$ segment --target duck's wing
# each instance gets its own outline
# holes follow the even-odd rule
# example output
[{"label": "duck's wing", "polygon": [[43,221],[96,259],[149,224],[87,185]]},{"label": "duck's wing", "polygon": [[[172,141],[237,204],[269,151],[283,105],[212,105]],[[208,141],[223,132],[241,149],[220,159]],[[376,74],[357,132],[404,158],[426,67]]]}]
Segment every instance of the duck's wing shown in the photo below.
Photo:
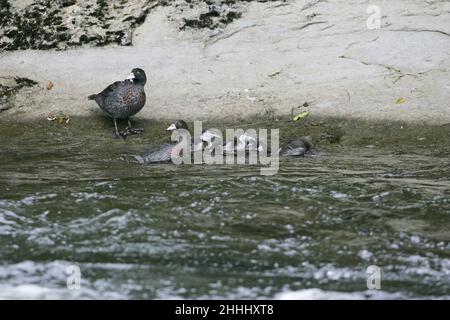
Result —
[{"label": "duck's wing", "polygon": [[160,146],[149,150],[140,155],[135,156],[135,159],[140,163],[152,163],[169,162],[171,159],[171,154],[172,150],[175,145],[176,144],[164,144]]},{"label": "duck's wing", "polygon": [[95,100],[103,109],[105,98],[106,98],[112,93],[119,89],[120,88],[126,85],[123,81],[116,81],[104,89],[104,90],[97,94],[93,94],[88,96],[89,101],[90,100]]},{"label": "duck's wing", "polygon": [[105,105],[112,99],[116,99],[119,96],[122,89],[131,84],[130,83],[129,81],[117,81],[113,83],[112,83],[101,92],[95,95],[92,95],[88,97],[88,99],[93,100],[95,100],[99,106],[103,109],[105,109]]},{"label": "duck's wing", "polygon": [[129,84],[125,81],[116,81],[107,87],[100,93],[98,95],[106,96],[113,92],[117,91],[120,88],[127,86]]},{"label": "duck's wing", "polygon": [[288,147],[285,151],[285,155],[290,156],[304,156],[306,152],[306,149],[302,147]]},{"label": "duck's wing", "polygon": [[304,136],[306,137],[301,137],[300,139],[294,140],[289,141],[283,145],[282,149],[282,154],[289,156],[303,156],[307,153],[311,153],[313,146],[311,142],[311,138],[308,136]]}]

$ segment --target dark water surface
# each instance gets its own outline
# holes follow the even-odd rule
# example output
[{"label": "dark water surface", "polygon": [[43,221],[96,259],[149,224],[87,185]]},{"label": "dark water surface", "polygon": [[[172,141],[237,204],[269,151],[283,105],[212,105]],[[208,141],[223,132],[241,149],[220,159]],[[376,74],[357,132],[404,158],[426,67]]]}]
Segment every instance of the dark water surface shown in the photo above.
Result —
[{"label": "dark water surface", "polygon": [[[190,165],[138,165],[130,155],[145,149],[145,139],[118,141],[107,135],[66,132],[62,130],[42,130],[35,132],[25,125],[3,125],[0,130],[0,298],[311,298],[394,298],[417,297],[450,298],[450,166],[448,154],[438,155],[432,151],[411,149],[411,153],[373,146],[324,146],[316,157],[282,160],[278,175],[266,177],[259,175],[259,167]],[[370,265],[377,265],[382,269],[381,291],[367,290],[365,269]],[[81,290],[66,289],[67,268],[75,264],[81,269]]]}]

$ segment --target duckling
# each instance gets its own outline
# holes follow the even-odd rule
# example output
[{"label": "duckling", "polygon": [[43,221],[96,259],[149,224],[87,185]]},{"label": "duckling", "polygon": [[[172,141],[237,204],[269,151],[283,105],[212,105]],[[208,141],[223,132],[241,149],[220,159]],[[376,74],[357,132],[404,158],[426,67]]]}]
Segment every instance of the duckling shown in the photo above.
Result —
[{"label": "duckling", "polygon": [[[178,142],[170,142],[172,143],[167,143],[151,149],[141,154],[142,155],[135,156],[135,159],[140,163],[156,163],[167,162],[171,161],[172,153],[173,148],[177,145]],[[177,120],[170,125],[165,131],[170,132],[174,130],[181,129],[189,130],[187,123],[183,120]],[[191,150],[194,151],[198,150],[202,150],[203,146],[203,142],[196,146],[192,140],[191,143]]]},{"label": "duckling", "polygon": [[252,151],[256,151],[259,153],[263,152],[266,148],[266,146],[259,142],[256,136],[248,134],[249,133],[245,132],[238,137],[235,137],[233,141],[226,142],[224,145],[224,154],[235,154],[241,151],[248,153]]},{"label": "duckling", "polygon": [[312,139],[308,136],[306,136],[295,140],[291,140],[283,144],[278,153],[282,156],[289,156],[294,157],[303,156],[307,153],[311,153],[313,145],[310,140]]}]

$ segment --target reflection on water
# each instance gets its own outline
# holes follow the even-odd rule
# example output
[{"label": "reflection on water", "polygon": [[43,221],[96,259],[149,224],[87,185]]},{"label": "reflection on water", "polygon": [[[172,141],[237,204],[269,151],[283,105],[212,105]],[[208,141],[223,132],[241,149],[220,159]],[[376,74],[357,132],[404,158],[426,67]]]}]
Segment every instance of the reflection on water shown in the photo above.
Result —
[{"label": "reflection on water", "polygon": [[[142,144],[83,135],[67,137],[57,131],[38,135],[16,133],[2,136],[0,160],[0,298],[308,298],[350,298],[450,297],[450,166],[448,157],[435,157],[426,152],[400,154],[388,149],[345,147],[323,148],[316,157],[281,160],[279,174],[267,177],[259,175],[259,167],[240,166],[172,165],[142,165],[135,163],[131,155],[143,150]],[[368,291],[366,285],[366,267],[377,264],[382,270],[382,291]],[[81,268],[81,290],[68,290],[66,268],[74,263]]]}]

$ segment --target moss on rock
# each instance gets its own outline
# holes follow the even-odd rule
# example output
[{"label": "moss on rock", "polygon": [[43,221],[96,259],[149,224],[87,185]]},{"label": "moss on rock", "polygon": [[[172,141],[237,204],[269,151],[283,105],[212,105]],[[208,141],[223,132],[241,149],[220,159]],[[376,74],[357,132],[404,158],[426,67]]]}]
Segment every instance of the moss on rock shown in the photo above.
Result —
[{"label": "moss on rock", "polygon": [[132,31],[139,25],[144,22],[150,8],[156,4],[155,0],[148,0],[118,1],[110,2],[103,0],[35,0],[29,5],[22,8],[15,7],[11,0],[0,0],[0,50],[38,49],[42,50],[51,49],[61,49],[88,44],[92,46],[101,46],[109,44],[130,45],[132,40]]},{"label": "moss on rock", "polygon": [[97,0],[34,0],[30,5],[20,6],[12,0],[0,0],[0,50],[12,50],[35,49],[41,50],[54,49],[61,50],[82,45],[97,46],[103,46],[113,44],[128,46],[132,44],[132,36],[134,29],[143,23],[151,9],[157,6],[172,6],[179,9],[178,16],[180,30],[191,29],[210,29],[223,28],[228,24],[241,17],[245,4],[252,1],[265,2],[270,0],[132,0],[119,0],[115,1]]},{"label": "moss on rock", "polygon": [[10,109],[14,105],[13,100],[14,96],[22,89],[36,86],[38,82],[27,78],[21,77],[0,77],[0,112]]}]

